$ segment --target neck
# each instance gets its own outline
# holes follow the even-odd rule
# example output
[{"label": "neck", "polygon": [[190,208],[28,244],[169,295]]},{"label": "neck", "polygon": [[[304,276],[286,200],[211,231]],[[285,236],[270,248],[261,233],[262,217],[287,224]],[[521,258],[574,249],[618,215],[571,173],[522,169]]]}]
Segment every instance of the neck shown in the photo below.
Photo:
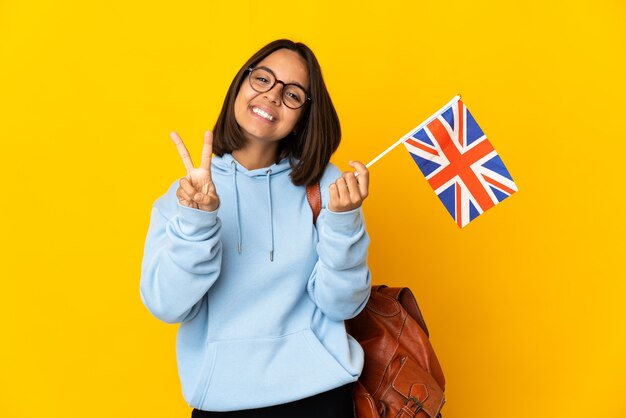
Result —
[{"label": "neck", "polygon": [[252,141],[248,141],[248,143],[242,148],[238,150],[234,150],[232,153],[233,157],[244,167],[249,170],[268,167],[276,162],[278,144],[274,143],[270,146],[258,144]]}]

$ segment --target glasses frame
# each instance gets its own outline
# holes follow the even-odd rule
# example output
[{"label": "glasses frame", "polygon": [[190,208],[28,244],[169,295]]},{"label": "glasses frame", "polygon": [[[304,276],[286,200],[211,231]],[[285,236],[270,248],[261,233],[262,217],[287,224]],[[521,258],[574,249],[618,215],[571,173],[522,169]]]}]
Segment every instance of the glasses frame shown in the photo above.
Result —
[{"label": "glasses frame", "polygon": [[[284,105],[288,108],[295,110],[302,108],[308,101],[312,101],[312,99],[307,91],[301,85],[294,83],[286,83],[278,79],[272,70],[266,67],[249,67],[246,71],[249,73],[247,77],[251,88],[255,91],[261,93],[267,92],[273,89],[277,83],[283,84],[283,89],[281,93],[281,100]],[[274,79],[274,83],[266,90],[262,91],[257,90],[254,86],[251,79],[251,75],[253,71],[258,69],[262,69],[266,71],[271,74]],[[284,90],[286,86],[295,86],[303,90],[305,94],[305,99],[301,106],[295,108],[288,105],[285,101],[284,94]]]}]

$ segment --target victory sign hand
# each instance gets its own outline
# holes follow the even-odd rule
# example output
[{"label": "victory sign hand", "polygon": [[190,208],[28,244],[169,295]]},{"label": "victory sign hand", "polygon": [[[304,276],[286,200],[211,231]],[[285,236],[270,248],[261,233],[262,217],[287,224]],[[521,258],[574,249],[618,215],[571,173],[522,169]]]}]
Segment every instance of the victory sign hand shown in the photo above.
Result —
[{"label": "victory sign hand", "polygon": [[187,175],[181,179],[176,194],[180,204],[192,208],[208,211],[215,211],[219,205],[219,198],[217,194],[216,189],[211,177],[211,164],[213,135],[211,131],[206,131],[203,145],[201,163],[199,168],[195,168],[187,149],[179,135],[175,132],[171,132],[170,136],[174,142],[182,159],[187,171]]}]

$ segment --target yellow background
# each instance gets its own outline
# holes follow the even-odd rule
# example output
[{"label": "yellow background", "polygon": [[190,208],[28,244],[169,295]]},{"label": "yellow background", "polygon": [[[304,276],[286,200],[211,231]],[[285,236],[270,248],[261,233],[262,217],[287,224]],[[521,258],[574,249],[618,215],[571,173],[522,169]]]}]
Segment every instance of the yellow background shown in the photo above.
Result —
[{"label": "yellow background", "polygon": [[410,286],[418,299],[448,381],[444,417],[625,417],[626,366],[623,174],[626,53],[626,3],[622,0],[542,2],[439,1],[210,2],[182,3],[145,1],[43,2],[1,0],[0,5],[0,107],[2,218],[0,417],[189,417],[191,411],[182,398],[176,369],[175,326],[159,322],[142,306],[139,295],[140,265],[151,205],[185,169],[167,133],[177,129],[198,161],[204,130],[213,126],[231,78],[247,58],[265,43],[282,36],[305,42],[316,52],[342,123],[344,141],[332,160],[345,170],[349,159],[368,161],[459,93],[508,167],[520,191],[459,230],[402,146],[371,167],[371,194],[364,207],[371,238],[370,263],[375,283]]}]

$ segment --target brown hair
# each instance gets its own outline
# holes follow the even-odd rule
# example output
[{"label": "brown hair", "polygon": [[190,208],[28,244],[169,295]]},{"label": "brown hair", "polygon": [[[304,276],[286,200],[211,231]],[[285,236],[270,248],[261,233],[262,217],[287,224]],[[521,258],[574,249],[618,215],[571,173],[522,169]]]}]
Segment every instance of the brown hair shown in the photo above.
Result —
[{"label": "brown hair", "polygon": [[214,134],[213,150],[215,154],[221,156],[243,147],[246,140],[235,118],[234,111],[234,103],[242,83],[247,75],[247,69],[255,66],[267,56],[279,49],[287,49],[297,52],[305,61],[308,69],[311,101],[305,105],[296,126],[296,132],[280,140],[278,147],[278,160],[288,157],[292,169],[291,180],[296,185],[307,185],[319,182],[331,156],[339,146],[341,135],[339,119],[325,85],[319,64],[311,49],[302,43],[298,43],[285,39],[281,39],[272,42],[260,49],[244,64],[235,76],[228,90],[219,116],[213,130]]}]

